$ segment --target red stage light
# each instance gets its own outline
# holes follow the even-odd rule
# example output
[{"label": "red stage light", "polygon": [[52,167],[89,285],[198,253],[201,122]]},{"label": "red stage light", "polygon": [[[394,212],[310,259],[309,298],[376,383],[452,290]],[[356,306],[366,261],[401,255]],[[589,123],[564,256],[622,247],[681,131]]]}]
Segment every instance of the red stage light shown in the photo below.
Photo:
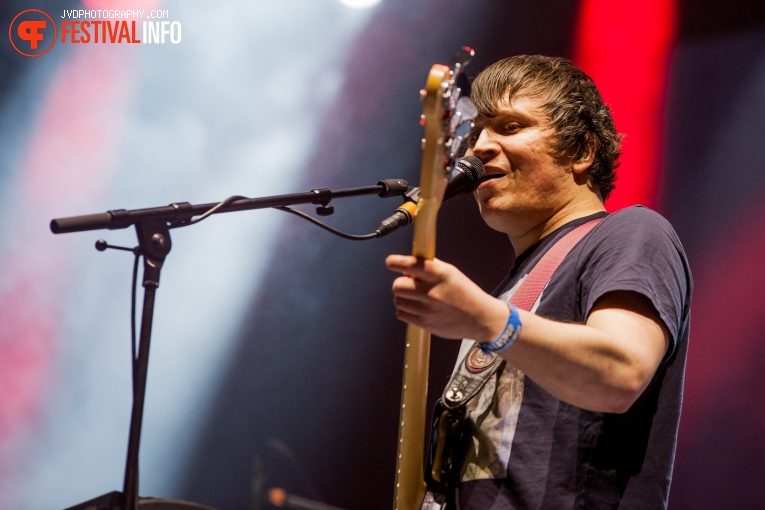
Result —
[{"label": "red stage light", "polygon": [[612,109],[617,129],[626,135],[623,144],[624,153],[620,159],[621,165],[617,173],[617,186],[606,204],[611,211],[639,203],[655,208],[660,173],[663,115],[669,64],[674,43],[676,8],[674,0],[645,0],[641,2],[615,2],[611,0],[583,0],[580,9],[574,62],[595,80],[606,102]]}]

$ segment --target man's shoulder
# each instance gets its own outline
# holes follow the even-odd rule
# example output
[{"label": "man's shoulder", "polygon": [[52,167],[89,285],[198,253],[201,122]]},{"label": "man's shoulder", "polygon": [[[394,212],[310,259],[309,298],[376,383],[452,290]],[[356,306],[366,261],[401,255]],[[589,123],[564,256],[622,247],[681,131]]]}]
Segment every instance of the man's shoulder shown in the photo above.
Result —
[{"label": "man's shoulder", "polygon": [[672,228],[667,219],[657,212],[645,206],[639,204],[620,209],[610,214],[606,217],[610,222],[629,223],[634,225],[645,224],[660,225]]},{"label": "man's shoulder", "polygon": [[607,215],[574,250],[575,255],[569,262],[576,271],[616,272],[619,278],[635,270],[652,273],[664,270],[671,272],[690,273],[685,252],[677,234],[667,219],[655,211],[643,206],[630,206]]},{"label": "man's shoulder", "polygon": [[622,238],[624,242],[633,241],[664,238],[670,239],[673,245],[679,246],[680,242],[674,229],[668,220],[656,211],[641,205],[636,205],[621,209],[609,214],[593,232],[593,238],[601,240],[606,239]]}]

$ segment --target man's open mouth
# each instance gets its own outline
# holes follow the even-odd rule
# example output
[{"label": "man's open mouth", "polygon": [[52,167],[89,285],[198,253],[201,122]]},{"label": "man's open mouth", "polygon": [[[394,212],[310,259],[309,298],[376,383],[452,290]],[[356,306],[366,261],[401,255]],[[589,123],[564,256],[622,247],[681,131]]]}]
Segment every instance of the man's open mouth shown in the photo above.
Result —
[{"label": "man's open mouth", "polygon": [[498,174],[485,175],[482,177],[481,177],[480,181],[481,183],[485,182],[489,180],[495,179],[501,177],[502,177],[503,174],[496,173]]}]

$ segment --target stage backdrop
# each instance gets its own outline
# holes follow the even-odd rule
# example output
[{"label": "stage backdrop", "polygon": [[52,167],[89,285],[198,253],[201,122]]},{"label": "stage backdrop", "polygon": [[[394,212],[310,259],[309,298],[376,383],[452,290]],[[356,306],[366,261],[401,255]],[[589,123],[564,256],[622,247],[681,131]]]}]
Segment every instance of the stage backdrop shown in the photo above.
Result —
[{"label": "stage backdrop", "polygon": [[[675,225],[691,262],[696,287],[685,397],[670,503],[672,509],[765,508],[765,407],[760,397],[765,380],[765,322],[760,308],[765,299],[765,199],[765,4],[758,0],[704,1],[384,0],[372,5],[334,0],[225,1],[99,0],[15,1],[0,5],[0,411],[0,508],[31,510],[64,508],[122,487],[130,408],[130,294],[133,257],[127,252],[94,250],[96,239],[132,248],[136,242],[132,229],[53,236],[47,223],[55,217],[166,205],[174,202],[209,203],[234,195],[258,197],[328,188],[367,186],[387,177],[417,182],[421,139],[419,91],[432,64],[445,61],[463,44],[478,52],[466,72],[472,76],[494,60],[520,52],[568,56],[596,79],[625,137],[623,161],[610,211],[639,202],[658,209]],[[213,216],[198,225],[175,231],[157,295],[141,456],[141,494],[191,500],[225,510],[268,509],[267,490],[274,487],[349,510],[391,508],[405,328],[394,317],[385,255],[410,250],[411,230],[364,242],[342,240],[281,211],[263,210]],[[482,224],[470,196],[446,202],[439,218],[438,253],[490,291],[513,262],[508,241]],[[399,200],[374,197],[333,200],[336,212],[325,221],[351,233],[368,233],[399,204]],[[458,345],[435,338],[431,366],[431,402],[450,372]],[[32,32],[19,36],[20,15],[48,21],[38,55],[57,29],[55,44],[43,55],[30,57]]]}]

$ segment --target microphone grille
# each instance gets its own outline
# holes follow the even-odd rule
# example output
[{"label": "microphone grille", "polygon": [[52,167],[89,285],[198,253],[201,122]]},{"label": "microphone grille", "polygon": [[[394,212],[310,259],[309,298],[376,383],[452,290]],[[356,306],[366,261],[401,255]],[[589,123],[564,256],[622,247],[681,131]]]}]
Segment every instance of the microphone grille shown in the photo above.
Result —
[{"label": "microphone grille", "polygon": [[483,176],[485,172],[483,164],[479,158],[475,156],[467,156],[458,160],[457,165],[466,172],[466,177],[468,177],[471,182],[475,180],[476,184],[475,187],[477,187],[478,183]]},{"label": "microphone grille", "polygon": [[474,156],[467,156],[458,160],[455,166],[452,170],[444,197],[444,201],[461,194],[470,193],[477,189],[485,172],[484,167],[480,159]]}]

